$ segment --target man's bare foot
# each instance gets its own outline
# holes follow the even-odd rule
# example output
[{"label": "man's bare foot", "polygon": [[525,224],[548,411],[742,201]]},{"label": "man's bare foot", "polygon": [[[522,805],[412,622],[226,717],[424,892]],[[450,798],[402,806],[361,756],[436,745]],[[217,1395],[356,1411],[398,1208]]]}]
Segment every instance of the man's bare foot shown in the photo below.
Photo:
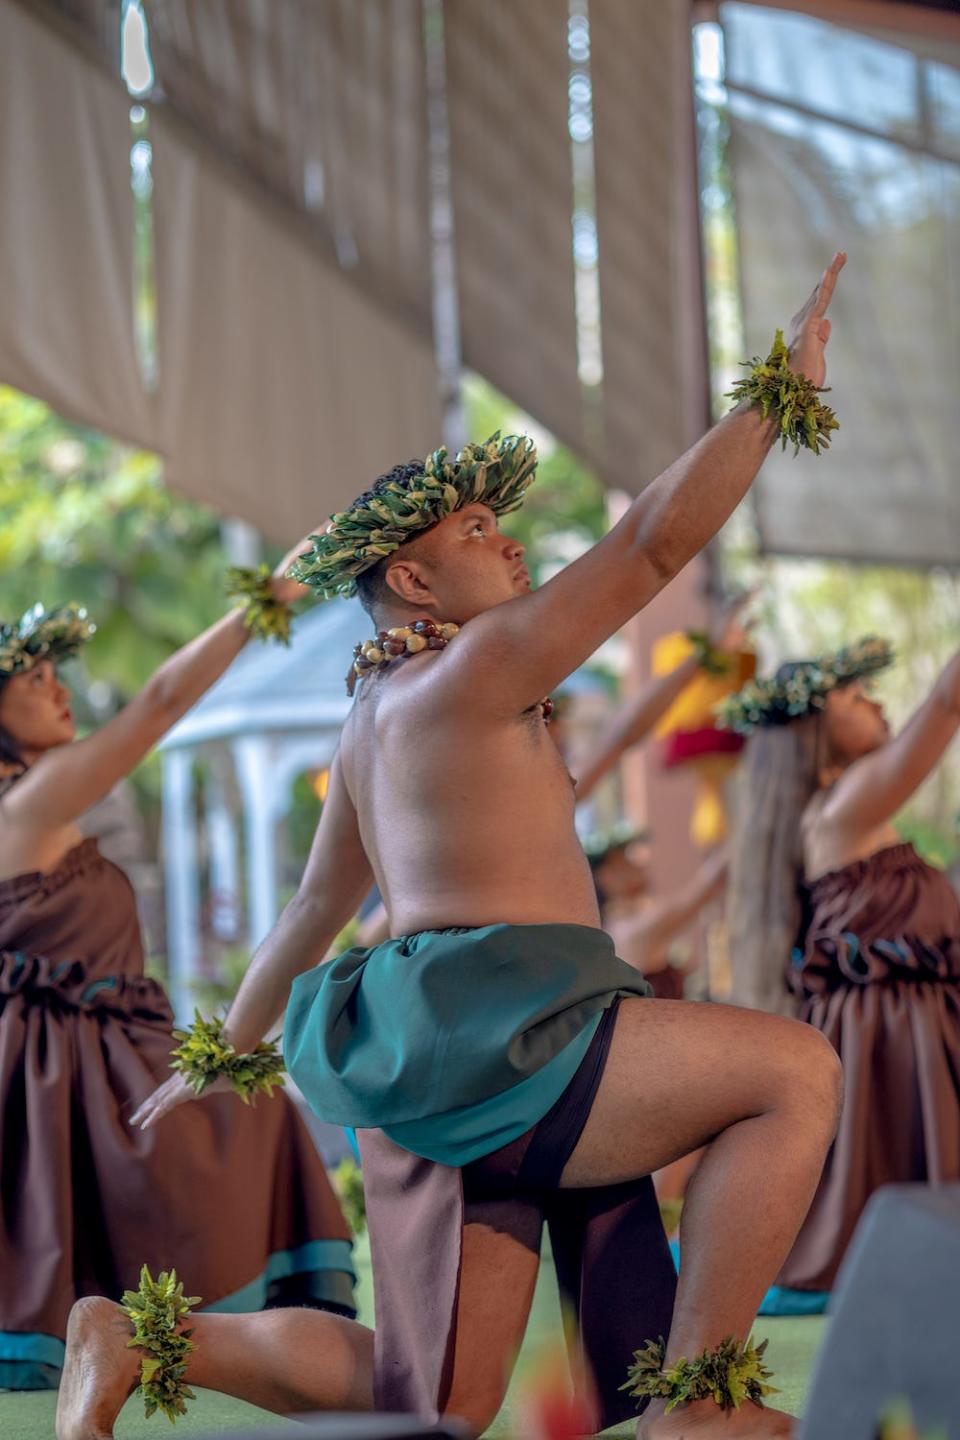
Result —
[{"label": "man's bare foot", "polygon": [[665,1401],[654,1401],[638,1422],[637,1440],[689,1440],[757,1440],[765,1440],[793,1435],[796,1417],[774,1408],[745,1403],[736,1411],[723,1411],[713,1400],[703,1400],[677,1408],[668,1415],[664,1414]]},{"label": "man's bare foot", "polygon": [[127,1347],[132,1332],[130,1323],[116,1304],[102,1297],[88,1297],[78,1301],[71,1310],[67,1330],[65,1363],[59,1389],[56,1419],[56,1440],[108,1440],[113,1434],[113,1425],[123,1405],[139,1381],[140,1352]]}]

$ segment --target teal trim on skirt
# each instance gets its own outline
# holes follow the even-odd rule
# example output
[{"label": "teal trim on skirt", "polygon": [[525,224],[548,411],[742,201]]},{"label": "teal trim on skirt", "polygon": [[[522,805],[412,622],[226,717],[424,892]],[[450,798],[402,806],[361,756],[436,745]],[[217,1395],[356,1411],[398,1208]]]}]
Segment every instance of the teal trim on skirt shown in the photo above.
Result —
[{"label": "teal trim on skirt", "polygon": [[373,949],[353,948],[295,980],[285,1021],[284,1055],[292,1077],[320,1119],[357,1129],[378,1128],[410,1152],[445,1165],[462,1166],[509,1143],[541,1120],[567,1088],[584,1056],[604,1010],[619,996],[651,996],[643,976],[619,958],[607,933],[591,927],[564,924],[502,925],[425,932],[386,941]]}]

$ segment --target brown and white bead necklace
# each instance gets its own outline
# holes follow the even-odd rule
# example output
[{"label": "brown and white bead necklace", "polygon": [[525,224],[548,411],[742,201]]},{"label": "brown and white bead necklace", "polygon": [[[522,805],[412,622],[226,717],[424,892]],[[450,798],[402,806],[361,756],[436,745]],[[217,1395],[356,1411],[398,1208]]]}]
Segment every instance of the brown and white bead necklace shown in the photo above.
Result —
[{"label": "brown and white bead necklace", "polygon": [[[379,631],[372,640],[359,643],[354,647],[354,657],[346,679],[347,694],[352,697],[358,680],[376,671],[382,671],[398,660],[421,652],[443,650],[462,628],[454,622],[438,622],[422,618],[412,624]],[[554,708],[553,700],[548,697],[539,703],[544,721],[548,723]]]}]

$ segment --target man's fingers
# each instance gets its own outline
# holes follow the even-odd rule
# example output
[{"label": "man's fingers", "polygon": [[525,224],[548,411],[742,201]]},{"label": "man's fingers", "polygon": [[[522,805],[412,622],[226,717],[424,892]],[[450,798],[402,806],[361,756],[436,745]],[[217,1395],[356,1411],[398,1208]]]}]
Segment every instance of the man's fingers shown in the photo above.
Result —
[{"label": "man's fingers", "polygon": [[814,294],[812,312],[813,318],[820,318],[825,314],[835,289],[837,277],[845,264],[847,256],[845,252],[837,252],[830,264],[825,271]]}]

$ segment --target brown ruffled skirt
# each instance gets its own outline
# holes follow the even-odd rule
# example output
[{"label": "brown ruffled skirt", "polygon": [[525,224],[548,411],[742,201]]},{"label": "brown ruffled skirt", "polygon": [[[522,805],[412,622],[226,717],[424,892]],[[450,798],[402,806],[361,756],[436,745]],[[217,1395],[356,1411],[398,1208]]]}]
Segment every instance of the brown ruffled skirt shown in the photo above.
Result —
[{"label": "brown ruffled skirt", "polygon": [[169,1071],[172,1015],[162,987],[145,977],[121,975],[90,981],[85,965],[0,950],[0,1388],[39,1388],[57,1384],[68,1312],[78,1296],[99,1294],[113,1297],[136,1285],[141,1265],[178,1270],[189,1292],[203,1297],[203,1308],[246,1311],[281,1304],[307,1304],[354,1314],[350,1234],[313,1142],[288,1099],[284,1095],[247,1108],[238,1097],[220,1095],[183,1107],[149,1131],[131,1128],[127,1119]]},{"label": "brown ruffled skirt", "polygon": [[800,1016],[829,1038],[844,1064],[845,1092],[839,1129],[810,1212],[779,1278],[779,1284],[796,1289],[823,1291],[832,1289],[839,1266],[869,1198],[884,1184],[915,1182],[939,1184],[960,1179],[960,977],[954,972],[957,953],[881,941],[861,950],[853,935],[840,940],[820,940],[815,954],[808,957],[796,986],[804,998]]}]

